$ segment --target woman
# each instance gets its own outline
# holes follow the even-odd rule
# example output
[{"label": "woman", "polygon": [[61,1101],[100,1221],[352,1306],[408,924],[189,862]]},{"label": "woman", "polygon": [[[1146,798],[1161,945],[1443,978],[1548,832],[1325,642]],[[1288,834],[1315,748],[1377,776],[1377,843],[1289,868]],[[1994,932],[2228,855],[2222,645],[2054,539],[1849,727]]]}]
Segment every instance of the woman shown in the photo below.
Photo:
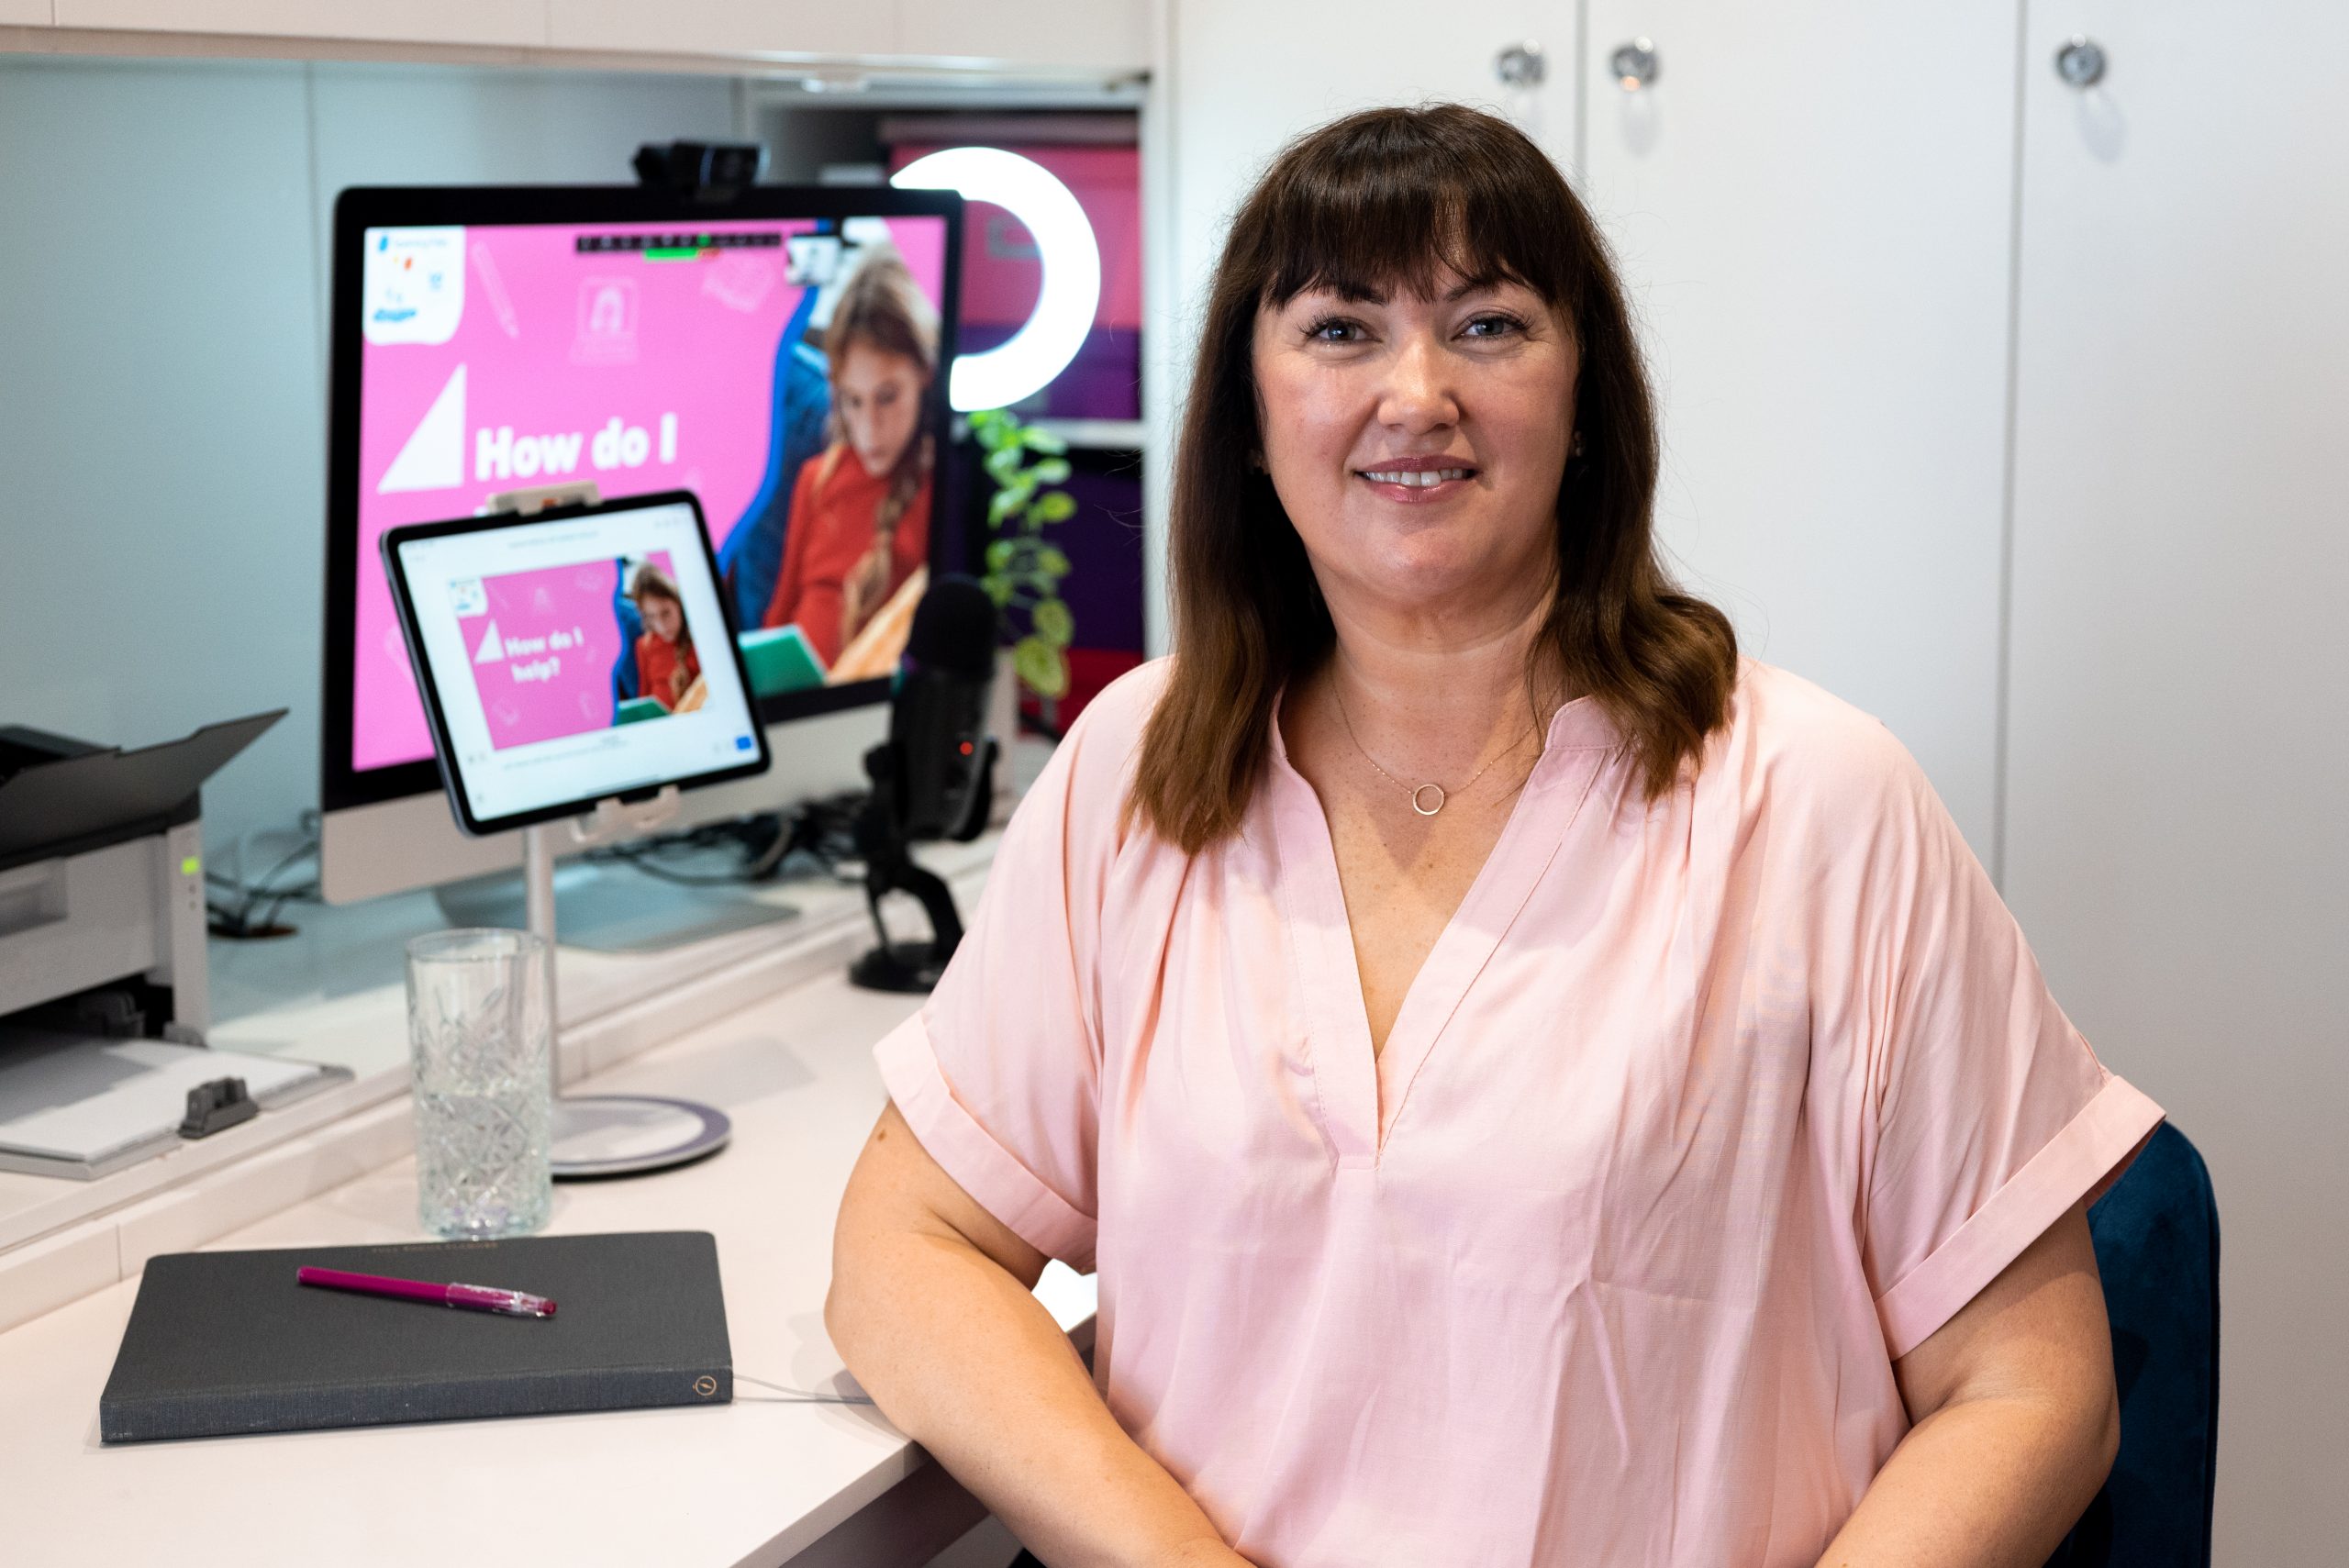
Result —
[{"label": "woman", "polygon": [[679,710],[702,673],[676,582],[654,563],[647,561],[636,569],[629,592],[647,629],[637,639],[634,649],[639,694],[652,698],[672,713]]},{"label": "woman", "polygon": [[936,317],[899,253],[886,245],[871,245],[841,290],[824,336],[832,397],[826,449],[802,465],[795,482],[784,559],[763,626],[796,623],[827,669],[926,560],[935,448],[929,394],[938,359]]},{"label": "woman", "polygon": [[[1353,115],[1286,149],[1236,217],[1209,295],[1171,508],[1176,652],[1111,687],[1081,717],[1007,830],[975,924],[926,1008],[876,1048],[890,1095],[843,1199],[827,1323],[850,1368],[885,1411],[1052,1563],[1616,1565],[2038,1564],[2095,1493],[2117,1440],[2110,1348],[2084,1208],[2160,1119],[2159,1107],[2103,1069],[2050,997],[2020,933],[1914,762],[1881,725],[1803,681],[1740,655],[1720,614],[1665,583],[1650,536],[1658,439],[1620,288],[1590,219],[1533,144],[1493,117],[1441,106]],[[1049,1255],[1099,1273],[1100,1308],[1091,1378],[1027,1290]]]}]

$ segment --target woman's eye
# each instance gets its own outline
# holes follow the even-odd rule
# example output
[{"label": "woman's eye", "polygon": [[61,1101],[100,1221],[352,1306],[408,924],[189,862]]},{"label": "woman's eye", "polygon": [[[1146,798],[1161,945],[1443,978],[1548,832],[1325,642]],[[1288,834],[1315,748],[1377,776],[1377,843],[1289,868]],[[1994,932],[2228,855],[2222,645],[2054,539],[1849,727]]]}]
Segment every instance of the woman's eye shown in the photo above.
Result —
[{"label": "woman's eye", "polygon": [[1308,328],[1306,335],[1309,339],[1326,342],[1341,342],[1353,340],[1346,338],[1323,337],[1324,332],[1332,329],[1342,332],[1350,332],[1357,329],[1357,325],[1344,318],[1330,317],[1326,317],[1317,320]]},{"label": "woman's eye", "polygon": [[1502,315],[1486,315],[1474,319],[1468,324],[1471,328],[1480,326],[1490,326],[1496,328],[1496,331],[1477,335],[1486,337],[1501,336],[1510,331],[1523,330],[1523,323],[1512,317]]}]

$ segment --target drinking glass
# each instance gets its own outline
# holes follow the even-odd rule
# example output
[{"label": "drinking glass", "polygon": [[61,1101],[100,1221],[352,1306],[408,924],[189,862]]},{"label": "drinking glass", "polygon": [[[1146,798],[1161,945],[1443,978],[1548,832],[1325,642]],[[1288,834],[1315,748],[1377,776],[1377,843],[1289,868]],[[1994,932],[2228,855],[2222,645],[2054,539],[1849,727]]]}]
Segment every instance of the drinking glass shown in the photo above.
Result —
[{"label": "drinking glass", "polygon": [[550,1151],[551,1025],[545,941],[527,932],[497,929],[455,929],[416,937],[407,943],[406,977],[417,1140],[419,1219],[425,1230],[450,1240],[525,1235],[544,1227],[552,1209]]}]

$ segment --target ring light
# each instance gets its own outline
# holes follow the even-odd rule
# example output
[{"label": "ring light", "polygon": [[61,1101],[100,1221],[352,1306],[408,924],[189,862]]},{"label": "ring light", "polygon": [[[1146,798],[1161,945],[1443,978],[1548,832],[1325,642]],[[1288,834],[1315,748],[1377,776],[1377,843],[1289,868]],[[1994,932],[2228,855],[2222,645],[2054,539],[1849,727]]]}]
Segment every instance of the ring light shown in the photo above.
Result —
[{"label": "ring light", "polygon": [[926,154],[897,172],[890,182],[897,187],[955,190],[968,200],[1004,207],[1028,228],[1038,246],[1041,265],[1041,290],[1033,313],[1014,336],[991,350],[956,355],[949,373],[949,402],[958,412],[1010,406],[1046,385],[1072,361],[1092,326],[1100,293],[1100,256],[1094,231],[1075,196],[1054,175],[1030,159],[997,148],[963,147]]}]

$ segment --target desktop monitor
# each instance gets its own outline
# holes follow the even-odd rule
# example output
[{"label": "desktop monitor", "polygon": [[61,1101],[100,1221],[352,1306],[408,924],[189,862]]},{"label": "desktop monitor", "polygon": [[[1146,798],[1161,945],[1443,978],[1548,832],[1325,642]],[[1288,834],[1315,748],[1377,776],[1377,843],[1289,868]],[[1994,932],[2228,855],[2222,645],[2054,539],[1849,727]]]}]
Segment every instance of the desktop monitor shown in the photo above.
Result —
[{"label": "desktop monitor", "polygon": [[[593,489],[603,499],[683,489],[697,498],[775,764],[766,777],[697,792],[685,820],[706,820],[860,785],[862,751],[885,735],[890,676],[926,576],[963,567],[969,553],[947,451],[947,374],[955,342],[963,198],[945,191],[753,185],[723,201],[635,187],[351,189],[335,210],[321,789],[323,892],[336,903],[447,882],[519,863],[518,836],[464,837],[443,805],[430,729],[386,583],[378,543],[388,528],[486,510],[518,493]],[[616,670],[616,701],[640,696]]]}]

